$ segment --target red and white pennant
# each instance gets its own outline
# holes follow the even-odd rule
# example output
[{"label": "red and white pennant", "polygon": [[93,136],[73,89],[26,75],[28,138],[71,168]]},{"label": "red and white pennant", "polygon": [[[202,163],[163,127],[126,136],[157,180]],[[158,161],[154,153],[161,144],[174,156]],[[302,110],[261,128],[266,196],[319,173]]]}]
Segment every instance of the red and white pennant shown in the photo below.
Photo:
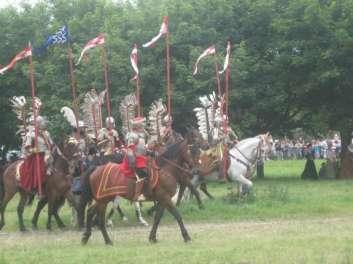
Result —
[{"label": "red and white pennant", "polygon": [[104,35],[102,34],[99,35],[99,36],[87,42],[82,51],[78,60],[76,64],[77,65],[79,64],[84,54],[90,49],[95,47],[99,45],[101,45],[105,43]]},{"label": "red and white pennant", "polygon": [[138,54],[137,45],[135,44],[133,49],[130,55],[130,59],[133,70],[134,68],[135,74],[135,75],[132,80],[136,80],[137,79],[139,74],[138,63]]},{"label": "red and white pennant", "polygon": [[156,42],[164,35],[168,33],[168,16],[165,16],[163,19],[163,21],[159,32],[158,35],[157,35],[148,42],[142,45],[144,48],[148,48],[153,47]]},{"label": "red and white pennant", "polygon": [[211,46],[204,51],[198,58],[194,66],[194,70],[193,75],[196,75],[198,70],[198,68],[197,67],[200,60],[209,55],[211,55],[215,54],[216,50],[215,51],[215,46],[213,45]]},{"label": "red and white pennant", "polygon": [[3,74],[8,70],[14,67],[17,61],[21,60],[27,57],[32,56],[32,50],[30,45],[16,55],[11,61],[8,65],[0,69],[0,74]]}]

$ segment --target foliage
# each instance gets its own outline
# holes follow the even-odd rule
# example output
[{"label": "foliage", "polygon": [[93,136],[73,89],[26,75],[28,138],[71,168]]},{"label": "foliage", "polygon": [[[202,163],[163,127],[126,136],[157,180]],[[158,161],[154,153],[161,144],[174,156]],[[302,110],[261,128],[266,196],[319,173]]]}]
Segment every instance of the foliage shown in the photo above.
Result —
[{"label": "foliage", "polygon": [[[352,81],[353,25],[352,1],[284,0],[215,0],[182,0],[178,1],[164,0],[159,1],[151,0],[122,1],[102,0],[47,0],[32,6],[24,4],[21,9],[9,8],[0,9],[0,33],[3,40],[0,44],[0,62],[4,65],[31,40],[34,46],[39,46],[47,36],[64,24],[68,25],[74,54],[76,61],[84,44],[102,32],[106,34],[113,115],[118,116],[118,104],[123,96],[134,91],[134,84],[130,80],[133,74],[129,61],[129,54],[134,43],[141,45],[157,33],[163,16],[168,14],[170,21],[172,66],[173,104],[175,126],[179,129],[186,124],[195,124],[192,109],[197,103],[197,96],[211,92],[216,86],[212,59],[203,60],[199,76],[192,77],[192,66],[200,52],[211,44],[215,44],[218,52],[217,59],[219,64],[223,63],[226,41],[232,40],[230,112],[233,125],[242,136],[248,136],[269,130],[276,135],[288,134],[291,130],[299,127],[314,134],[330,128],[340,129],[346,141],[353,129],[352,115],[353,105]],[[34,58],[35,64],[37,92],[44,103],[43,113],[56,123],[52,125],[51,131],[58,139],[62,132],[58,116],[60,107],[71,104],[71,96],[66,46],[55,46],[39,57]],[[2,113],[0,145],[14,147],[20,142],[14,137],[15,125],[14,116],[9,109],[8,98],[15,95],[30,95],[27,62],[19,62],[15,68],[0,78],[0,108]],[[142,86],[142,102],[145,113],[152,101],[165,94],[164,42],[160,41],[154,49],[140,49],[140,63]],[[90,50],[88,61],[75,69],[79,98],[91,88],[104,89],[104,80],[100,54],[101,49]]]}]

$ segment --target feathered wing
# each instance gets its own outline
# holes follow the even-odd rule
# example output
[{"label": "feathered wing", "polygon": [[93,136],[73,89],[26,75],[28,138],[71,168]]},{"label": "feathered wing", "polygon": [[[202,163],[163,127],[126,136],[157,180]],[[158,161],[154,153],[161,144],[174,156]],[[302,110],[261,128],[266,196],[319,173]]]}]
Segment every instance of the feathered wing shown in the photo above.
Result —
[{"label": "feathered wing", "polygon": [[163,104],[162,99],[160,99],[153,102],[150,108],[148,116],[148,125],[147,129],[149,133],[150,136],[155,138],[158,142],[161,138],[163,125],[162,122],[163,118],[167,115],[167,109],[165,105]]},{"label": "feathered wing", "polygon": [[29,106],[25,97],[23,96],[15,96],[10,99],[10,101],[12,110],[16,115],[18,122],[19,120],[18,131],[15,133],[23,135],[25,132],[28,126],[28,122],[31,115],[31,110]]},{"label": "feathered wing", "polygon": [[122,124],[122,132],[124,136],[130,131],[131,127],[130,128],[130,123],[129,121],[135,118],[137,105],[137,101],[136,97],[134,93],[131,94],[127,95],[126,95],[122,101],[120,102],[119,111],[121,116]]},{"label": "feathered wing", "polygon": [[75,115],[72,109],[66,106],[62,107],[60,112],[63,114],[66,119],[70,124],[73,127],[77,127],[77,124]]},{"label": "feathered wing", "polygon": [[195,115],[196,115],[199,132],[200,132],[203,138],[203,139],[208,141],[210,136],[210,132],[214,127],[215,118],[216,120],[220,114],[220,107],[219,102],[215,93],[213,93],[208,95],[200,96],[199,99],[201,106],[199,107],[194,108]]},{"label": "feathered wing", "polygon": [[[19,128],[16,134],[21,134],[19,135],[24,136],[26,133],[27,128],[30,126],[30,119],[33,118],[32,102],[30,103],[28,102],[24,96],[15,96],[10,99],[11,107],[17,118],[19,122],[18,127]],[[42,105],[41,101],[38,97],[34,97],[34,105],[37,110],[37,114],[39,115],[41,106]]]},{"label": "feathered wing", "polygon": [[87,127],[87,132],[90,136],[95,137],[97,136],[97,131],[102,128],[102,112],[101,110],[104,100],[105,91],[101,92],[99,96],[96,91],[93,89],[88,92],[85,95],[83,103],[81,106],[81,109],[83,113],[82,117],[84,122]]}]

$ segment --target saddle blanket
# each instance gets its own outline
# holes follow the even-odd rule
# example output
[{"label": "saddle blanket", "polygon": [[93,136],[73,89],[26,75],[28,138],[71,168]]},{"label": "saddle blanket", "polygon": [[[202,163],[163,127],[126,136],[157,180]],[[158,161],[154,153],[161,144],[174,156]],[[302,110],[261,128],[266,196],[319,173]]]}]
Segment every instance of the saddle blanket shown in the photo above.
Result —
[{"label": "saddle blanket", "polygon": [[[112,163],[108,163],[103,167],[99,181],[98,187],[96,193],[94,194],[96,199],[102,199],[107,197],[118,196],[126,197],[128,194],[128,183],[131,178],[125,176],[121,171],[120,164]],[[157,168],[151,166],[151,169],[149,169],[149,186],[152,190],[158,185],[159,181],[159,172]]]}]

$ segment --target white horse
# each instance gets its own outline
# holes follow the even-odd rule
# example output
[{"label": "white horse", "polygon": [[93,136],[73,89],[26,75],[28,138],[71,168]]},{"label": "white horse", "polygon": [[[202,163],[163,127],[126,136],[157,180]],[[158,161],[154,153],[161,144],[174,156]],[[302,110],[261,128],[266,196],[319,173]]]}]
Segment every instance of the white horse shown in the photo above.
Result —
[{"label": "white horse", "polygon": [[267,134],[259,135],[255,137],[245,139],[236,144],[233,148],[229,150],[230,165],[228,169],[228,176],[231,181],[239,182],[239,194],[242,194],[244,186],[249,190],[252,188],[253,184],[251,180],[249,179],[253,173],[255,167],[258,160],[264,155],[269,153],[272,149],[272,145],[273,143],[271,135]]}]

